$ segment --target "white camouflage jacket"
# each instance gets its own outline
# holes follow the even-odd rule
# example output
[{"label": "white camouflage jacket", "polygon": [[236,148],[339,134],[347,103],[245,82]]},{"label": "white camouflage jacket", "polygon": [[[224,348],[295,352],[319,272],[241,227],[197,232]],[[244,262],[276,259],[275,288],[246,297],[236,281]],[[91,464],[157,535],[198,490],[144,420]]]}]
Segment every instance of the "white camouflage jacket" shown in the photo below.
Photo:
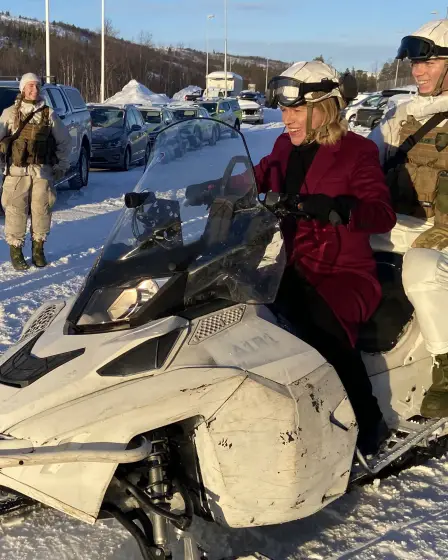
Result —
[{"label": "white camouflage jacket", "polygon": [[[49,108],[49,118],[52,129],[52,133],[56,142],[56,153],[58,160],[58,167],[65,171],[69,169],[70,165],[69,159],[72,146],[72,140],[67,128],[52,108]],[[18,177],[27,175],[51,180],[53,177],[52,167],[48,165],[36,165],[35,164],[25,167],[19,167],[11,165],[9,169],[9,175]],[[14,133],[17,128],[14,125],[18,102],[17,100],[14,105],[4,110],[0,117],[0,140],[5,137]],[[20,111],[23,116],[27,116],[30,111],[36,111],[45,105],[44,99],[39,98],[35,104],[21,102]],[[42,112],[38,112],[31,120],[32,123],[38,124],[43,117]],[[0,170],[5,174],[4,161]]]}]

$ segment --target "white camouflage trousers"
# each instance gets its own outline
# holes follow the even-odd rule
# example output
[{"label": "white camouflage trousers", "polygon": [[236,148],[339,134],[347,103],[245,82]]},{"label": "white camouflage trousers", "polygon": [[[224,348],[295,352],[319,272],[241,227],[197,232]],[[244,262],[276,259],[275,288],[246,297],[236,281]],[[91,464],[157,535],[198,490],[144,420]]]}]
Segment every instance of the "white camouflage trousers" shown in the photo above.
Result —
[{"label": "white camouflage trousers", "polygon": [[405,255],[403,263],[403,285],[408,298],[414,306],[420,328],[428,350],[433,355],[448,353],[448,253],[430,249],[410,248]]},{"label": "white camouflage trousers", "polygon": [[24,244],[26,233],[28,215],[31,208],[31,234],[34,241],[45,241],[51,225],[51,210],[56,200],[56,195],[52,185],[52,181],[44,178],[34,177],[27,175],[18,177],[7,175],[4,180],[1,202],[5,213],[5,239],[8,244],[19,247]]}]

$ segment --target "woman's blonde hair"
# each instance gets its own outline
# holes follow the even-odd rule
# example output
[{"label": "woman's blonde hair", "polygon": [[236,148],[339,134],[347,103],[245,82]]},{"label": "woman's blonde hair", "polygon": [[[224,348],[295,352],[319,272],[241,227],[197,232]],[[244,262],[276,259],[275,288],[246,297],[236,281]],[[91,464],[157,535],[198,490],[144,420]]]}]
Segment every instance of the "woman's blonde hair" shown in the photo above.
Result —
[{"label": "woman's blonde hair", "polygon": [[316,142],[322,145],[335,145],[341,138],[347,134],[348,130],[348,122],[340,116],[340,110],[345,107],[339,107],[339,102],[343,103],[338,99],[332,98],[328,98],[320,102],[313,103],[313,110],[320,110],[324,117],[324,120],[321,126],[315,130],[313,135]]}]

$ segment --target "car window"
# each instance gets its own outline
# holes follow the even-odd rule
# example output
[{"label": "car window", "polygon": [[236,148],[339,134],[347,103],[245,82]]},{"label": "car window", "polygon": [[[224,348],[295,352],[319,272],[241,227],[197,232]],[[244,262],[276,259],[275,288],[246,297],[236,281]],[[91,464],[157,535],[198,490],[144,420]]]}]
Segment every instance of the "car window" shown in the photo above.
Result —
[{"label": "car window", "polygon": [[19,93],[19,89],[5,87],[0,89],[0,115],[3,111],[3,110],[13,105]]},{"label": "car window", "polygon": [[135,124],[137,124],[135,117],[133,113],[132,109],[128,109],[128,110],[126,113],[126,122],[127,126],[129,129]]},{"label": "car window", "polygon": [[102,107],[96,107],[91,109],[89,108],[92,122],[92,126],[94,130],[100,128],[122,128],[124,123],[124,110]]},{"label": "car window", "polygon": [[376,107],[381,99],[381,96],[377,96],[373,97],[370,97],[363,101],[362,106],[367,107]]},{"label": "car window", "polygon": [[177,119],[194,118],[196,115],[196,111],[193,109],[178,109],[174,111],[174,113]]},{"label": "car window", "polygon": [[163,122],[166,124],[170,124],[172,119],[171,120],[171,116],[169,112],[170,111],[163,110],[162,113]]},{"label": "car window", "polygon": [[140,111],[145,121],[146,122],[152,124],[159,124],[161,121],[161,115],[160,111],[156,110],[142,110]]},{"label": "car window", "polygon": [[58,89],[54,88],[48,88],[48,92],[51,98],[53,103],[53,108],[58,109],[64,114],[66,113],[68,109],[65,101],[61,93]]},{"label": "car window", "polygon": [[64,91],[73,107],[76,110],[81,110],[86,109],[86,105],[80,93],[77,89],[73,88],[64,88]]},{"label": "car window", "polygon": [[42,89],[44,90],[41,90],[41,95],[44,99],[47,106],[54,108],[53,105],[53,103],[46,89]]},{"label": "car window", "polygon": [[203,103],[202,106],[203,107],[211,114],[216,113],[217,109],[217,103],[209,102],[205,103]]},{"label": "car window", "polygon": [[224,102],[223,104],[222,102],[220,109],[221,109],[227,112],[228,111],[230,111],[230,106],[228,102]]},{"label": "car window", "polygon": [[133,113],[136,124],[137,124],[140,126],[144,126],[144,122],[142,117],[139,111],[135,109],[132,109],[132,113]]}]

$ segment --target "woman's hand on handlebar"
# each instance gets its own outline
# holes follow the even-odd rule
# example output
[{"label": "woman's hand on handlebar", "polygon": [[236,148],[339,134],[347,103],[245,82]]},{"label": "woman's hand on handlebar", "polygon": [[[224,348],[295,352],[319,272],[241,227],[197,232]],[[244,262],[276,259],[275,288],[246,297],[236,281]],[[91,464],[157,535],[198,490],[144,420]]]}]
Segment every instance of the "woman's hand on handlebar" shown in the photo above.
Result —
[{"label": "woman's hand on handlebar", "polygon": [[349,224],[351,211],[355,207],[356,198],[349,196],[339,196],[333,197],[323,194],[307,195],[298,205],[299,209],[308,215],[311,219],[315,219],[324,224],[331,224],[335,226],[340,225],[345,225]]}]

